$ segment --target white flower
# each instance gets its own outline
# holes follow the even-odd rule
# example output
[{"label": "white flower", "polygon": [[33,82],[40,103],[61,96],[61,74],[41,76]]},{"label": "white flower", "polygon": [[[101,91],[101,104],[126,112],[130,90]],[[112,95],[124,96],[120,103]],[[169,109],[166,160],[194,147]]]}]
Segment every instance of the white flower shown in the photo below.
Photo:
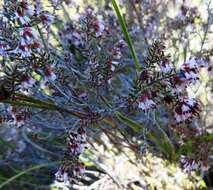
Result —
[{"label": "white flower", "polygon": [[138,103],[138,107],[144,111],[146,112],[147,111],[156,107],[156,104],[155,103],[152,99],[148,98],[150,97],[146,94],[144,95],[140,97],[139,96]]},{"label": "white flower", "polygon": [[33,16],[34,12],[33,7],[27,2],[29,1],[23,0],[19,0],[18,3],[19,3],[17,7],[16,8],[15,15],[15,19],[19,20],[23,25],[29,23],[30,21],[30,17]]},{"label": "white flower", "polygon": [[5,50],[9,49],[9,45],[5,43],[1,42],[0,43],[0,55],[3,56],[7,56],[8,52]]},{"label": "white flower", "polygon": [[53,22],[54,20],[54,16],[51,14],[47,12],[43,13],[40,15],[40,18],[44,26],[46,27],[50,26]]},{"label": "white flower", "polygon": [[184,75],[187,80],[188,83],[193,83],[193,84],[197,82],[199,79],[199,67],[201,67],[201,64],[194,58],[190,58],[180,66],[182,67],[180,68]]},{"label": "white flower", "polygon": [[46,95],[50,96],[55,92],[54,89],[50,88],[49,86],[49,82],[46,80],[41,80],[40,83],[40,89],[44,91],[42,92],[45,92]]},{"label": "white flower", "polygon": [[20,21],[22,25],[26,24],[30,22],[30,18],[27,16],[20,16],[16,11],[15,14],[15,18],[19,20]]},{"label": "white flower", "polygon": [[43,9],[43,6],[41,0],[35,0],[35,10],[34,10],[36,14],[40,14]]},{"label": "white flower", "polygon": [[182,107],[182,109],[183,113],[188,112],[190,110],[189,106],[188,106],[184,104]]},{"label": "white flower", "polygon": [[200,164],[201,163],[196,163],[195,160],[193,160],[187,157],[182,155],[180,161],[182,165],[183,169],[184,172],[188,172],[186,173],[193,171],[191,170],[195,170],[199,168]]},{"label": "white flower", "polygon": [[99,18],[98,17],[94,23],[93,23],[95,31],[96,37],[100,37],[104,31],[105,27],[103,23],[103,20]]},{"label": "white flower", "polygon": [[175,68],[174,67],[170,60],[168,59],[164,59],[166,60],[161,61],[160,66],[160,68],[163,73],[167,73],[171,71],[173,71],[171,70]]},{"label": "white flower", "polygon": [[30,56],[32,52],[29,46],[31,46],[27,44],[26,46],[26,44],[22,44],[20,43],[18,47],[12,52],[16,53],[20,53],[22,57],[29,57]]},{"label": "white flower", "polygon": [[210,167],[207,163],[201,162],[201,172],[203,173],[209,170]]},{"label": "white flower", "polygon": [[111,71],[113,71],[114,72],[116,68],[116,66],[120,63],[116,61],[112,61],[110,66],[111,68],[110,67]]},{"label": "white flower", "polygon": [[176,105],[174,109],[174,116],[176,120],[178,123],[186,121],[190,121],[194,115],[197,115],[200,109],[199,106],[198,102],[193,98],[189,97],[181,97],[180,96],[179,101]]},{"label": "white flower", "polygon": [[56,76],[53,72],[49,75],[45,75],[45,80],[49,80],[52,81],[56,80],[57,77]]},{"label": "white flower", "polygon": [[18,127],[22,127],[20,126],[24,125],[25,119],[26,119],[25,116],[25,112],[24,114],[23,110],[17,109],[16,107],[10,106],[7,108],[7,110],[11,116],[13,120],[11,123],[12,124]]},{"label": "white flower", "polygon": [[20,30],[20,34],[21,38],[22,41],[26,41],[26,43],[32,43],[32,41],[35,41],[33,40],[38,38],[38,34],[36,30],[34,28],[30,27],[24,27],[24,28]]},{"label": "white flower", "polygon": [[57,77],[56,76],[54,72],[53,71],[52,67],[50,66],[46,66],[45,70],[44,71],[45,79],[46,81],[50,80],[48,81],[52,81],[56,80]]},{"label": "white flower", "polygon": [[67,183],[69,180],[68,173],[64,171],[61,169],[59,169],[55,174],[56,179],[65,183]]},{"label": "white flower", "polygon": [[29,77],[27,76],[23,82],[21,84],[22,89],[27,89],[33,86],[36,82],[36,80],[31,77]]}]

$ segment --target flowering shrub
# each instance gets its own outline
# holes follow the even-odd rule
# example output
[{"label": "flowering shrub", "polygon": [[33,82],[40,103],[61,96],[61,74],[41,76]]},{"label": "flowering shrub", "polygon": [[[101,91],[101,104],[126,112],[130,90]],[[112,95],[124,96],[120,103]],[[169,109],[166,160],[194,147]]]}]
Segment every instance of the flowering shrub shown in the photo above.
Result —
[{"label": "flowering shrub", "polygon": [[[210,4],[207,4],[208,14],[207,21],[202,23],[200,28],[203,32],[198,50],[191,49],[189,40],[192,29],[196,29],[198,20],[202,19],[196,7],[190,7],[184,2],[179,4],[180,9],[178,14],[174,19],[163,14],[169,9],[165,2],[161,6],[158,1],[130,1],[129,6],[133,8],[134,12],[126,12],[126,19],[129,23],[129,33],[117,3],[113,0],[112,4],[116,14],[112,13],[111,7],[106,3],[106,11],[96,10],[90,5],[86,6],[81,11],[79,5],[73,1],[47,1],[10,0],[4,1],[0,16],[0,67],[1,71],[0,86],[0,100],[2,104],[1,122],[19,128],[26,142],[50,157],[45,157],[46,161],[61,165],[55,173],[55,180],[69,186],[76,184],[83,180],[87,167],[83,161],[82,157],[89,157],[94,143],[99,142],[107,147],[99,136],[104,132],[119,152],[123,152],[126,147],[135,153],[137,158],[143,157],[149,151],[173,163],[179,164],[185,173],[189,173],[193,170],[199,171],[203,175],[210,168],[209,159],[212,154],[212,146],[213,137],[210,130],[201,127],[203,103],[193,94],[189,96],[188,89],[199,84],[202,77],[201,72],[211,72],[211,63],[212,49],[205,49],[205,42],[212,24]],[[76,10],[77,19],[72,19],[67,9]],[[47,133],[63,145],[60,149],[56,143],[49,139]],[[41,147],[29,139],[30,134],[32,139],[38,142],[48,139]],[[11,180],[3,182],[0,187],[7,185]],[[8,152],[6,159],[11,157],[12,153]],[[184,52],[179,53],[182,46]],[[135,15],[135,21],[130,15]],[[160,20],[161,13],[163,18]],[[134,47],[132,41],[136,44]]]}]

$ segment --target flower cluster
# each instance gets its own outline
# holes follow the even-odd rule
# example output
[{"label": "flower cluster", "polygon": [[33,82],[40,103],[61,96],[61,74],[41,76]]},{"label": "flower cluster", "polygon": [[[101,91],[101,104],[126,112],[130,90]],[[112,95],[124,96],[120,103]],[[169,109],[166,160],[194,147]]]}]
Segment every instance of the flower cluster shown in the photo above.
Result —
[{"label": "flower cluster", "polygon": [[164,54],[165,48],[161,43],[156,42],[151,49],[150,47],[148,58],[145,59],[146,66],[145,70],[140,73],[139,77],[136,81],[134,88],[134,92],[131,94],[133,103],[136,99],[137,100],[139,108],[146,112],[156,108],[162,103],[159,102],[165,102],[170,105],[173,109],[174,117],[177,123],[187,122],[191,121],[193,117],[199,115],[200,109],[199,104],[196,99],[189,97],[185,96],[186,89],[189,85],[194,84],[199,80],[199,68],[204,66],[206,64],[202,61],[194,58],[190,58],[181,65],[180,69],[176,69],[169,56]]},{"label": "flower cluster", "polygon": [[[102,87],[108,85],[115,74],[120,65],[119,63],[122,56],[122,52],[125,46],[124,40],[114,40],[115,37],[112,32],[108,30],[109,26],[107,22],[103,22],[102,18],[97,15],[92,7],[88,6],[90,7],[86,7],[83,13],[81,13],[80,23],[69,22],[64,24],[64,26],[60,29],[58,33],[60,40],[61,44],[66,51],[66,61],[69,61],[76,69],[79,65],[79,62],[81,62],[82,67],[85,77],[89,79],[89,83],[93,86]],[[111,41],[107,40],[111,38]]]},{"label": "flower cluster", "polygon": [[[86,133],[83,127],[81,126],[75,131],[71,130],[69,133],[68,138],[67,152],[65,154],[65,159],[67,162],[56,172],[55,176],[58,181],[66,183],[70,182],[72,183],[76,182],[76,178],[77,179],[84,174],[85,168],[85,164],[79,161],[79,156],[87,146],[86,137]],[[73,163],[69,163],[70,161],[71,159]]]},{"label": "flower cluster", "polygon": [[[41,1],[35,1],[34,4],[27,0],[14,0],[12,1],[7,1],[5,5],[5,12],[2,13],[1,18],[1,24],[3,28],[1,28],[2,32],[1,31],[0,51],[3,56],[6,54],[11,56],[15,54],[24,58],[31,56],[34,52],[40,51],[41,47],[40,38],[37,29],[34,28],[35,23],[40,24],[45,27],[49,27],[54,21],[54,16],[47,11],[43,11],[43,7]],[[37,26],[37,28],[39,27],[41,26]],[[15,11],[12,10],[15,9]]]},{"label": "flower cluster", "polygon": [[177,122],[179,123],[185,121],[192,121],[190,120],[194,117],[192,116],[198,115],[200,111],[200,107],[198,103],[195,99],[188,97],[180,97],[180,98],[176,105],[174,109],[174,116]]},{"label": "flower cluster", "polygon": [[[38,28],[47,28],[53,23],[54,19],[53,15],[46,11],[44,11],[42,3],[38,0],[34,2],[26,0],[12,0],[5,2],[4,9],[1,13],[0,18],[0,32],[1,30],[0,39],[0,54],[4,60],[1,65],[1,72],[4,74],[0,76],[2,81],[1,87],[4,92],[2,100],[9,98],[13,101],[20,99],[14,95],[16,92],[27,95],[31,94],[33,89],[50,92],[49,87],[50,82],[54,81],[56,77],[53,67],[53,62],[48,54],[44,53],[43,46],[40,39],[43,38],[43,31]],[[16,108],[8,110],[12,117],[14,122],[13,123],[20,127],[28,117],[23,109]]]},{"label": "flower cluster", "polygon": [[22,25],[28,24],[30,22],[32,15],[33,17],[34,12],[33,8],[29,2],[30,1],[24,0],[20,0],[18,1],[17,1],[14,14],[15,14],[15,17],[14,18],[19,21]]},{"label": "flower cluster", "polygon": [[44,70],[44,74],[46,82],[47,81],[54,81],[56,78],[56,76],[54,72],[53,73],[53,68],[51,66],[47,65]]},{"label": "flower cluster", "polygon": [[54,17],[55,19],[54,15],[47,12],[43,12],[41,13],[40,13],[39,17],[42,23],[45,27],[49,27],[54,21]]},{"label": "flower cluster", "polygon": [[99,19],[97,16],[96,17],[94,11],[92,7],[87,7],[85,11],[85,16],[88,20],[87,25],[90,30],[89,32],[94,33],[96,37],[101,37],[103,35],[105,28],[103,21],[100,17]]},{"label": "flower cluster", "polygon": [[35,86],[36,80],[34,78],[28,75],[23,75],[22,78],[21,86],[22,90],[27,90],[33,86],[34,84]]},{"label": "flower cluster", "polygon": [[115,59],[121,59],[122,55],[122,51],[121,53],[122,50],[125,46],[125,42],[122,40],[120,40],[120,41],[116,43],[112,49],[112,54]]},{"label": "flower cluster", "polygon": [[180,71],[177,75],[173,77],[174,89],[174,93],[176,93],[181,92],[191,84],[195,84],[199,79],[199,69],[202,67],[206,65],[204,61],[200,60],[196,60],[195,58],[189,58],[189,60],[188,60],[181,65]]},{"label": "flower cluster", "polygon": [[138,107],[144,111],[145,112],[149,111],[151,109],[156,108],[156,106],[155,102],[151,99],[151,95],[147,93],[145,93],[145,94],[139,97],[138,100]]},{"label": "flower cluster", "polygon": [[[202,172],[204,172],[208,170],[209,166],[208,156],[211,151],[211,140],[209,141],[202,141],[202,138],[209,135],[207,131],[204,127],[200,127],[195,125],[190,125],[192,124],[188,123],[185,125],[172,125],[171,128],[180,138],[179,139],[179,146],[181,150],[181,156],[179,160],[180,165],[184,171],[189,173],[194,170],[199,170]],[[193,153],[187,154],[187,152],[184,147],[185,147],[189,146],[189,142],[190,142],[190,146],[193,151]]]},{"label": "flower cluster", "polygon": [[12,118],[12,124],[13,124],[18,127],[21,127],[30,116],[29,111],[27,111],[27,110],[23,108],[21,109],[13,106],[9,106],[8,108],[8,112],[9,112]]},{"label": "flower cluster", "polygon": [[80,128],[76,131],[78,132],[74,132],[70,131],[69,133],[68,140],[69,138],[69,143],[68,148],[69,146],[69,152],[70,150],[71,154],[78,155],[80,155],[85,147],[86,147],[86,137],[85,130],[82,128]]},{"label": "flower cluster", "polygon": [[38,38],[38,36],[33,28],[29,27],[25,27],[21,29],[20,34],[20,39],[18,45],[18,46],[15,51],[15,53],[17,53],[21,55],[21,57],[26,57],[30,56],[33,50],[39,49],[40,45]]},{"label": "flower cluster", "polygon": [[193,159],[187,156],[183,156],[182,154],[180,161],[180,164],[183,169],[183,171],[189,173],[194,170],[198,170],[198,169],[203,173],[207,171],[208,171],[209,167],[209,166],[206,161],[199,160],[197,159]]},{"label": "flower cluster", "polygon": [[174,68],[174,66],[169,58],[166,57],[166,58],[161,61],[159,65],[160,69],[163,73],[170,73]]},{"label": "flower cluster", "polygon": [[77,182],[77,176],[81,176],[83,175],[85,171],[85,167],[84,163],[80,162],[78,162],[75,166],[73,172],[73,176],[71,177],[69,173],[69,172],[66,167],[62,166],[64,167],[59,168],[59,170],[55,173],[55,177],[58,182],[63,182],[65,184],[69,184],[70,182],[73,183]]},{"label": "flower cluster", "polygon": [[196,170],[198,169],[200,164],[198,163],[196,163],[196,161],[185,156],[182,156],[180,160],[180,162],[182,166],[182,168],[183,168],[185,172],[191,172],[192,170]]}]

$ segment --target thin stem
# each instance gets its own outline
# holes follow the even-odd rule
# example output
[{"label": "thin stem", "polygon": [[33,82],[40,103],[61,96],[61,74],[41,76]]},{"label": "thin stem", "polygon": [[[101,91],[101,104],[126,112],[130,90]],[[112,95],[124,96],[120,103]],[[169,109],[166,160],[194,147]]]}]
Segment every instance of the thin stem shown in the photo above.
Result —
[{"label": "thin stem", "polygon": [[211,14],[209,14],[210,8],[211,0],[210,0],[207,6],[209,6],[207,8],[208,12],[208,16],[206,28],[204,32],[204,36],[202,42],[201,41],[201,45],[200,54],[202,51],[204,46],[207,36],[209,28],[210,20],[211,19],[209,15]]},{"label": "thin stem", "polygon": [[59,157],[59,155],[55,153],[48,150],[47,150],[31,141],[27,135],[25,131],[25,128],[22,128],[22,135],[25,141],[31,145],[36,149],[40,151],[48,154],[55,157]]},{"label": "thin stem", "polygon": [[125,22],[123,16],[121,14],[120,8],[117,3],[116,0],[112,0],[112,4],[116,13],[116,14],[118,18],[119,23],[126,39],[128,45],[132,56],[133,58],[136,69],[137,72],[138,70],[138,73],[141,69],[141,65],[140,65],[138,57],[137,58],[136,52],[135,50],[131,39]]},{"label": "thin stem", "polygon": [[62,3],[61,6],[63,10],[64,14],[68,21],[72,21],[72,19],[71,19],[69,14],[64,5]]},{"label": "thin stem", "polygon": [[0,101],[3,103],[12,105],[21,106],[30,107],[44,109],[51,110],[55,110],[54,107],[49,107],[45,105],[41,105],[33,103],[21,101],[7,100],[2,100],[4,101]]},{"label": "thin stem", "polygon": [[25,170],[10,178],[1,184],[0,185],[0,189],[7,185],[18,178],[34,170],[38,170],[38,169],[50,166],[50,165],[54,165],[59,164],[64,162],[62,161],[56,161],[58,162],[53,162],[37,165],[32,167],[27,169],[28,170]]},{"label": "thin stem", "polygon": [[8,100],[10,99],[1,101],[3,103],[9,104],[12,105],[21,106],[37,108],[49,110],[52,110],[66,113],[70,114],[79,118],[88,118],[88,114],[78,111],[71,110],[63,108],[57,106],[53,103],[48,103],[38,100],[28,97],[24,97],[26,98],[21,100],[23,101]]},{"label": "thin stem", "polygon": [[43,44],[46,51],[49,52],[48,50],[48,46],[45,41],[44,37],[40,28],[39,27],[38,25],[37,28],[37,29],[41,38]]}]

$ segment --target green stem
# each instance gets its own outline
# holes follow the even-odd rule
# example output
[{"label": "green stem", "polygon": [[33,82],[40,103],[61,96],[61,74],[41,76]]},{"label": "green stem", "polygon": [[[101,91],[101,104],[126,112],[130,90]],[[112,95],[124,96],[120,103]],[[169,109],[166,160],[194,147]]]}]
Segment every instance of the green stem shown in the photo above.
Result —
[{"label": "green stem", "polygon": [[28,102],[37,104],[42,105],[51,106],[49,107],[55,106],[52,102],[48,102],[44,101],[46,102],[36,99],[35,99],[31,97],[26,96],[26,95],[18,93],[15,93],[16,98],[23,101],[27,101]]},{"label": "green stem", "polygon": [[3,100],[2,103],[10,104],[11,105],[22,106],[36,108],[51,110],[56,111],[62,112],[70,114],[79,118],[87,118],[88,116],[87,114],[82,112],[71,110],[70,110],[63,108],[57,106],[52,103],[48,103],[38,100],[28,97],[26,97],[22,96],[26,99],[22,99],[22,101],[8,100]]},{"label": "green stem", "polygon": [[67,19],[68,21],[72,21],[68,12],[63,4],[61,4],[62,10],[63,8],[64,15]]},{"label": "green stem", "polygon": [[23,171],[12,177],[7,180],[1,184],[0,185],[0,189],[7,185],[18,178],[34,170],[36,170],[41,168],[48,167],[48,166],[58,164],[63,163],[63,161],[58,161],[56,162],[48,163],[37,165],[27,169],[28,170]]},{"label": "green stem", "polygon": [[48,47],[45,41],[44,37],[40,28],[39,27],[38,25],[37,28],[37,29],[41,38],[43,44],[46,51],[49,52],[48,49]]},{"label": "green stem", "polygon": [[17,106],[21,106],[30,107],[43,109],[56,110],[56,108],[52,107],[49,106],[49,107],[46,105],[42,105],[28,102],[22,101],[8,100],[3,100],[2,103],[4,103]]},{"label": "green stem", "polygon": [[130,49],[131,54],[133,58],[136,69],[138,72],[141,71],[141,64],[140,66],[139,60],[137,56],[131,39],[125,22],[123,16],[122,17],[120,9],[119,7],[116,1],[117,0],[112,0],[112,4],[117,15],[119,23],[123,32],[128,45]]},{"label": "green stem", "polygon": [[[132,128],[136,133],[140,132],[141,128],[142,128],[141,124],[129,118],[124,114],[119,111],[116,111],[115,114],[114,114],[117,119],[124,124]],[[106,105],[111,108],[112,108],[112,107],[107,99],[103,96],[101,96],[101,98]],[[103,118],[103,121],[106,123],[111,123],[110,119],[108,118]]]}]

